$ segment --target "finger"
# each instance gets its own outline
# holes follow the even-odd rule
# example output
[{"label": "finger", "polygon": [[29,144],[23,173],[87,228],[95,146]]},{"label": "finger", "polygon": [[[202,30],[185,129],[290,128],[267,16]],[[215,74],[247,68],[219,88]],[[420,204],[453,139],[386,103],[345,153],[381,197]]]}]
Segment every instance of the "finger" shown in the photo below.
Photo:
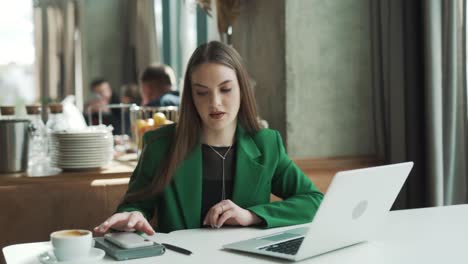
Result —
[{"label": "finger", "polygon": [[95,231],[99,233],[103,233],[107,231],[110,226],[109,223],[109,219],[105,221],[99,225],[94,228],[94,232]]},{"label": "finger", "polygon": [[95,234],[94,236],[100,236],[104,234],[106,232],[102,232],[99,227],[100,226],[98,226],[94,228],[93,231]]},{"label": "finger", "polygon": [[206,214],[204,218],[203,223],[204,226],[208,226],[210,223],[209,221],[210,217],[211,207]]},{"label": "finger", "polygon": [[203,218],[203,225],[206,226],[207,224],[208,219],[207,221],[208,212],[205,216],[205,218]]},{"label": "finger", "polygon": [[204,221],[204,225],[209,226],[214,227],[214,223],[212,221],[212,217],[215,212],[215,208],[213,207],[211,207],[208,211],[205,217]]},{"label": "finger", "polygon": [[209,224],[207,223],[208,221],[208,219],[207,219],[209,214],[208,212],[205,216],[204,220],[203,221],[203,225],[205,226]]},{"label": "finger", "polygon": [[211,226],[211,219],[212,209],[210,209],[207,213],[204,220],[204,225],[207,226]]},{"label": "finger", "polygon": [[119,230],[124,231],[125,231],[125,226],[127,222],[126,218],[121,220],[114,223],[116,224],[110,225],[112,224],[106,223],[103,227],[99,226],[97,232],[102,234],[105,233],[111,229]]},{"label": "finger", "polygon": [[138,231],[140,231],[143,225],[143,223],[141,220],[139,221],[134,225],[134,229]]},{"label": "finger", "polygon": [[216,225],[216,222],[213,222],[213,219],[220,215],[224,211],[226,211],[234,207],[235,204],[230,200],[228,198],[227,200],[223,200],[212,206],[207,213],[203,221],[203,225],[206,226],[210,225],[213,229]]},{"label": "finger", "polygon": [[94,229],[98,232],[107,232],[107,230],[118,222],[125,220],[126,217],[125,214],[119,213],[113,215],[101,224]]},{"label": "finger", "polygon": [[209,220],[210,222],[211,227],[214,228],[215,228],[216,219],[218,214],[216,211],[216,207],[212,209]]},{"label": "finger", "polygon": [[231,210],[225,211],[218,220],[217,224],[216,225],[218,228],[222,226],[227,220],[235,216],[235,212],[232,208]]},{"label": "finger", "polygon": [[138,231],[141,231],[148,235],[153,235],[155,233],[154,230],[148,222],[144,219],[142,220],[141,220],[135,225],[135,229]]},{"label": "finger", "polygon": [[136,231],[135,228],[131,228],[126,227],[122,229],[121,230],[121,231],[128,232],[132,232]]},{"label": "finger", "polygon": [[224,207],[223,209],[222,205],[217,205],[212,208],[213,210],[212,215],[211,213],[210,221],[211,225],[213,228],[217,227],[216,224],[220,215],[223,213]]},{"label": "finger", "polygon": [[141,220],[142,216],[140,214],[136,213],[131,213],[129,219],[128,218],[127,228],[134,228],[137,223]]},{"label": "finger", "polygon": [[222,200],[216,204],[211,207],[206,216],[204,221],[204,225],[209,225],[213,228],[217,228],[217,223],[219,216],[224,213],[223,212],[228,210],[232,207],[233,203],[229,200]]},{"label": "finger", "polygon": [[236,207],[238,206],[231,201],[229,200],[224,200],[219,204],[223,206],[224,212],[228,211],[235,208]]},{"label": "finger", "polygon": [[155,233],[155,232],[151,225],[145,220],[145,222],[144,220],[142,226],[140,230],[141,231],[147,234],[148,235],[154,235]]},{"label": "finger", "polygon": [[111,227],[118,223],[126,220],[128,216],[128,213],[117,213],[112,216],[107,220],[104,222],[104,226]]}]

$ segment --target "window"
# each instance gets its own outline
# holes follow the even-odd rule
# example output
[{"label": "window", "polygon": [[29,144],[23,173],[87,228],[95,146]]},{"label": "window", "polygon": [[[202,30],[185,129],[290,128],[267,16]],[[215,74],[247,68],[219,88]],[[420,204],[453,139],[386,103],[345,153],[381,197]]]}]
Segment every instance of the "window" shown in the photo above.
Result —
[{"label": "window", "polygon": [[185,71],[186,66],[191,55],[197,46],[207,41],[207,14],[197,5],[197,1],[193,0],[180,0],[176,1],[168,0],[155,0],[155,16],[158,47],[161,47],[162,62],[172,67],[176,73],[177,82],[180,88]]},{"label": "window", "polygon": [[35,59],[34,40],[33,7],[31,1],[0,1],[0,105],[16,105],[18,110],[24,109],[23,105],[34,102],[38,99],[38,93],[34,86],[34,63]]}]

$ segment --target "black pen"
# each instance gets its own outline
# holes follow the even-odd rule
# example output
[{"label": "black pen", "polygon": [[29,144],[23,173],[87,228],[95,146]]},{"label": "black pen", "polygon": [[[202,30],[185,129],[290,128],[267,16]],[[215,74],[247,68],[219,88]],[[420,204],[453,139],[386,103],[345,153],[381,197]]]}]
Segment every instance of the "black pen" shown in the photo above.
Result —
[{"label": "black pen", "polygon": [[191,251],[175,246],[170,244],[162,243],[160,244],[164,245],[167,248],[176,252],[181,253],[187,255],[191,255],[192,253]]}]

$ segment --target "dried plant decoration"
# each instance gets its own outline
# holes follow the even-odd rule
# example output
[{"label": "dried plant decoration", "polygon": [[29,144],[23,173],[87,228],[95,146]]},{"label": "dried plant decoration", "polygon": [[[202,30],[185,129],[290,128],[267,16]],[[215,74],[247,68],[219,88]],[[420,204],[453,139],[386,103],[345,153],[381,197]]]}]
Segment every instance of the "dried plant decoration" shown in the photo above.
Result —
[{"label": "dried plant decoration", "polygon": [[216,4],[217,10],[218,26],[218,30],[220,33],[224,33],[228,34],[228,31],[240,14],[240,0],[217,0]]},{"label": "dried plant decoration", "polygon": [[196,2],[200,7],[201,8],[206,12],[208,16],[212,17],[212,11],[211,4],[211,0],[196,0]]},{"label": "dried plant decoration", "polygon": [[[217,25],[222,41],[223,40],[229,44],[231,44],[232,32],[232,26],[240,14],[240,10],[241,4],[240,0],[216,0]],[[196,0],[196,3],[212,18],[212,11],[213,11],[211,6],[212,2],[211,0]]]}]

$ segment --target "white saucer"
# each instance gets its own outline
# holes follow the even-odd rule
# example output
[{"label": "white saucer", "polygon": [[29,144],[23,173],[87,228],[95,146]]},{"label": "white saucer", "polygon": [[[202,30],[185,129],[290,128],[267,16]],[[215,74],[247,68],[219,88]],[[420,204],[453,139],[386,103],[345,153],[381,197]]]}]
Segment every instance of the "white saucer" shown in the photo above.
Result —
[{"label": "white saucer", "polygon": [[52,250],[43,253],[38,256],[38,260],[43,264],[71,264],[90,263],[94,263],[98,260],[100,260],[105,256],[105,252],[101,249],[95,248],[91,248],[90,252],[88,257],[84,259],[65,261],[58,261],[55,256]]}]

